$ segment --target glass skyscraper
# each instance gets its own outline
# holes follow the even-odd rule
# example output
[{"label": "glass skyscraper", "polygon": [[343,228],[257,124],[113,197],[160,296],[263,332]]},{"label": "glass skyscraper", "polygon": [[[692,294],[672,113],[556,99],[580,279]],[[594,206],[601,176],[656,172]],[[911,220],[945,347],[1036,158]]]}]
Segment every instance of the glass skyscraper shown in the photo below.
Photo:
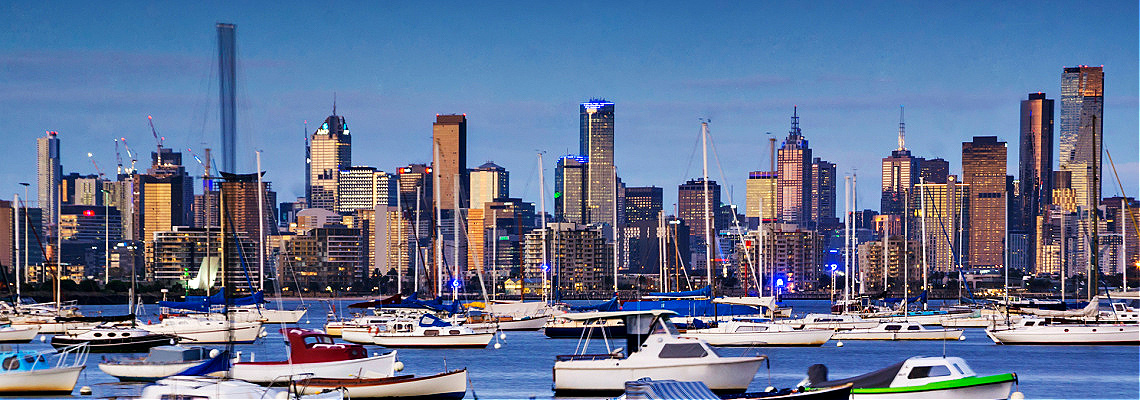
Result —
[{"label": "glass skyscraper", "polygon": [[319,208],[334,212],[337,211],[337,202],[339,171],[348,169],[351,165],[351,136],[344,117],[336,115],[335,110],[312,135],[308,147],[306,185],[309,208]]},{"label": "glass skyscraper", "polygon": [[1103,116],[1103,67],[1078,66],[1065,68],[1062,76],[1060,151],[1059,158],[1060,170],[1072,172],[1072,184],[1077,200],[1077,206],[1085,210],[1092,210],[1098,204],[1101,194],[1099,182],[1096,178],[1100,176]]},{"label": "glass skyscraper", "polygon": [[593,99],[580,105],[580,155],[585,156],[588,162],[586,169],[585,224],[599,223],[611,224],[616,210],[615,198],[616,188],[614,158],[614,103],[601,99]]}]

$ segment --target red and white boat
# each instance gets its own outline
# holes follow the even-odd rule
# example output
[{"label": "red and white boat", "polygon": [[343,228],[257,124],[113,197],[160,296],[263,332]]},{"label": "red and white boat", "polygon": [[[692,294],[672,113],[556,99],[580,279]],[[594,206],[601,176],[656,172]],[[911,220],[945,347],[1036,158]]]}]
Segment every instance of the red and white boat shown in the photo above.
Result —
[{"label": "red and white boat", "polygon": [[335,343],[332,337],[322,331],[294,328],[281,329],[290,346],[289,359],[280,361],[258,361],[236,362],[232,369],[232,378],[260,384],[285,383],[294,380],[309,378],[383,378],[393,376],[396,371],[396,352],[392,351],[385,354],[369,357],[365,348],[360,345]]}]

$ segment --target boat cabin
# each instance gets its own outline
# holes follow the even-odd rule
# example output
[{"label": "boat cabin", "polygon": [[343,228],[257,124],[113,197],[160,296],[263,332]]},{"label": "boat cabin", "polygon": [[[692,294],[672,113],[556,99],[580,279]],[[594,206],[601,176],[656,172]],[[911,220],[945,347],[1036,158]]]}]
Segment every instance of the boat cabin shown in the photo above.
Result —
[{"label": "boat cabin", "polygon": [[821,364],[812,365],[808,371],[808,384],[813,387],[827,387],[843,385],[849,383],[853,384],[853,388],[871,388],[902,387],[924,385],[930,383],[976,376],[974,372],[963,359],[956,357],[930,357],[916,356],[878,370],[850,378],[833,380],[827,380],[827,368]]},{"label": "boat cabin", "polygon": [[885,323],[878,326],[875,330],[881,330],[890,332],[893,331],[920,331],[924,330],[922,325],[917,323],[911,323],[904,322],[900,323]]},{"label": "boat cabin", "polygon": [[290,344],[290,357],[293,362],[300,363],[307,363],[361,359],[367,357],[367,353],[363,345],[335,343],[332,337],[322,331],[296,328],[281,329]]},{"label": "boat cabin", "polygon": [[7,350],[5,351],[0,351],[0,371],[5,372],[30,371],[38,369],[42,369],[50,367],[43,354],[29,351],[21,351]]},{"label": "boat cabin", "polygon": [[626,347],[611,350],[603,332],[602,340],[606,342],[608,353],[600,354],[583,354],[588,346],[592,330],[583,330],[582,345],[578,348],[579,354],[558,356],[559,361],[606,358],[627,358],[626,351],[630,354],[641,352],[653,353],[652,357],[661,358],[702,358],[716,353],[706,343],[692,338],[682,338],[677,328],[668,318],[674,312],[665,310],[651,310],[647,311],[582,313],[563,315],[568,319],[575,321],[582,321],[588,324],[603,320],[624,319]]}]

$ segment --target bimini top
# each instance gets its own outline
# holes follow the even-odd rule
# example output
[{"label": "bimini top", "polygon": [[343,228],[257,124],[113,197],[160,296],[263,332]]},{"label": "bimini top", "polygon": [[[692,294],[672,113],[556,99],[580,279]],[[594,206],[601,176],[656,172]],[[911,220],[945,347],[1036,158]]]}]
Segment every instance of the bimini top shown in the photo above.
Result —
[{"label": "bimini top", "polygon": [[567,313],[559,316],[572,320],[592,320],[615,319],[622,319],[631,316],[641,316],[645,315],[660,316],[666,316],[676,315],[677,313],[670,310],[657,309],[653,310],[641,310],[623,311],[601,312]]}]

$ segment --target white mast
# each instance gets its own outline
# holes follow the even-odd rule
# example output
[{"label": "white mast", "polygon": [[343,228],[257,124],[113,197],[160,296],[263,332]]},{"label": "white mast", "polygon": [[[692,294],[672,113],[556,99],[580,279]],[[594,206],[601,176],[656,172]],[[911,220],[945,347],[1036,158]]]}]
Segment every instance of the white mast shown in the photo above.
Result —
[{"label": "white mast", "polygon": [[[924,196],[925,182],[923,177],[920,177],[920,200],[922,204],[922,216],[921,220],[922,228],[922,255],[923,277],[923,291],[929,295],[928,291],[928,272],[927,239],[926,221],[927,207],[926,201]],[[927,302],[923,300],[923,309],[927,310]]]},{"label": "white mast", "polygon": [[450,284],[452,288],[452,299],[456,301],[457,297],[459,278],[459,268],[460,258],[459,260],[460,220],[461,212],[459,199],[460,195],[460,174],[455,174],[453,198],[454,213],[452,217],[453,221],[453,251],[452,280]]},{"label": "white mast", "polygon": [[1009,326],[1009,269],[1010,265],[1009,254],[1009,243],[1008,208],[1008,193],[1006,193],[1002,198],[1005,218],[1003,218],[1004,222],[1003,241],[1002,241],[1004,257],[1004,299],[1006,311],[1006,321]]},{"label": "white mast", "polygon": [[908,224],[909,216],[909,193],[904,191],[904,211],[902,219],[903,227],[903,239],[902,266],[904,274],[904,290],[902,298],[903,306],[903,314],[904,320],[908,317],[909,295],[909,228]]},{"label": "white mast", "polygon": [[416,191],[415,226],[415,232],[414,237],[416,244],[416,250],[415,259],[413,263],[414,288],[414,292],[418,293],[420,284],[420,269],[419,265],[422,259],[422,253],[419,247],[421,231],[421,217],[422,192],[423,186],[417,184]]},{"label": "white mast", "polygon": [[757,285],[758,297],[763,297],[764,283],[764,270],[765,252],[764,245],[765,241],[764,222],[764,196],[758,196],[759,217],[758,226],[758,243],[757,278]]},{"label": "white mast", "polygon": [[1125,202],[1127,200],[1122,196],[1119,217],[1122,222],[1121,231],[1121,251],[1122,253],[1120,258],[1122,266],[1123,283],[1122,288],[1123,293],[1127,293],[1128,290],[1127,279],[1128,260],[1127,255],[1127,219],[1124,214],[1129,211]]},{"label": "white mast", "polygon": [[[397,217],[396,221],[397,227],[397,263],[395,267],[397,274],[397,295],[402,294],[402,273],[401,269],[407,264],[403,262],[404,248],[407,245],[402,236],[404,225],[404,215],[402,207],[402,193],[400,193],[400,186],[399,177],[397,176],[396,204],[397,211]],[[386,214],[384,218],[388,218]]]},{"label": "white mast", "polygon": [[[60,285],[62,277],[62,231],[61,220],[62,200],[63,192],[61,183],[57,189],[59,194],[56,199],[57,203],[55,211],[56,223],[57,248],[55,253],[56,265],[55,288],[55,296],[57,313],[61,311],[61,289]],[[132,287],[132,304],[130,312],[133,312],[133,284]]]},{"label": "white mast", "polygon": [[259,218],[259,247],[258,251],[259,263],[259,290],[264,290],[264,283],[265,267],[264,262],[265,258],[264,253],[265,245],[264,241],[265,237],[264,226],[265,218],[264,203],[263,196],[264,198],[261,164],[261,152],[259,149],[256,153],[257,175],[258,208]]},{"label": "white mast", "polygon": [[442,296],[443,284],[443,255],[442,220],[441,203],[440,176],[436,176],[439,172],[440,165],[439,148],[438,141],[433,147],[433,163],[432,167],[433,181],[433,192],[435,215],[435,245],[434,245],[436,281],[436,290],[435,295],[438,297]]},{"label": "white mast", "polygon": [[[852,226],[853,234],[851,238],[851,246],[855,251],[852,256],[852,265],[855,270],[860,273],[859,284],[860,286],[859,293],[865,293],[865,283],[862,277],[861,270],[858,265],[857,248],[857,233],[855,221],[853,219]],[[857,170],[853,169],[852,180],[852,218],[858,208],[857,198]],[[854,283],[851,283],[853,291],[854,288]]]},{"label": "white mast", "polygon": [[715,286],[713,283],[713,270],[714,250],[712,242],[712,232],[711,221],[712,215],[710,211],[710,204],[711,200],[708,183],[707,143],[708,129],[708,121],[702,121],[701,125],[702,151],[703,165],[702,169],[703,173],[703,194],[706,249],[706,267],[707,283],[715,296]]},{"label": "white mast", "polygon": [[[547,302],[549,293],[547,274],[549,268],[547,256],[547,235],[546,237],[547,228],[545,206],[545,187],[542,152],[538,152],[538,166],[540,183],[539,187],[540,193],[540,211],[542,242],[542,264],[539,269],[542,275],[543,293],[543,300]],[[525,278],[520,276],[520,287],[525,287]],[[520,301],[525,293],[520,290]]]},{"label": "white mast", "polygon": [[660,210],[658,217],[659,221],[657,235],[658,242],[659,272],[658,280],[660,292],[666,292],[665,267],[665,256],[666,258],[665,248],[667,240],[666,238],[665,225],[664,211]]},{"label": "white mast", "polygon": [[15,258],[17,262],[15,272],[16,277],[15,281],[16,289],[16,302],[15,306],[18,307],[20,303],[21,287],[21,280],[22,280],[20,264],[19,265],[21,245],[20,236],[20,199],[18,193],[14,195],[14,207],[15,211],[14,226]]},{"label": "white mast", "polygon": [[492,300],[495,300],[497,289],[497,244],[498,240],[497,229],[497,210],[492,210],[492,220],[493,224],[492,239],[492,263],[491,267],[492,272],[491,293]]},{"label": "white mast", "polygon": [[[850,295],[850,286],[848,282],[850,279],[850,270],[849,270],[851,255],[850,243],[851,235],[851,229],[853,214],[850,209],[851,207],[851,176],[845,176],[845,234],[844,257],[844,312]],[[834,294],[835,275],[833,269],[832,274],[832,284],[830,285]]]},{"label": "white mast", "polygon": [[616,166],[613,169],[614,194],[613,198],[614,208],[612,215],[613,245],[613,285],[615,296],[617,295],[618,289],[618,271],[619,257],[618,248],[621,242],[619,239],[620,231],[618,226],[617,209],[618,200],[617,191],[617,183]]}]

